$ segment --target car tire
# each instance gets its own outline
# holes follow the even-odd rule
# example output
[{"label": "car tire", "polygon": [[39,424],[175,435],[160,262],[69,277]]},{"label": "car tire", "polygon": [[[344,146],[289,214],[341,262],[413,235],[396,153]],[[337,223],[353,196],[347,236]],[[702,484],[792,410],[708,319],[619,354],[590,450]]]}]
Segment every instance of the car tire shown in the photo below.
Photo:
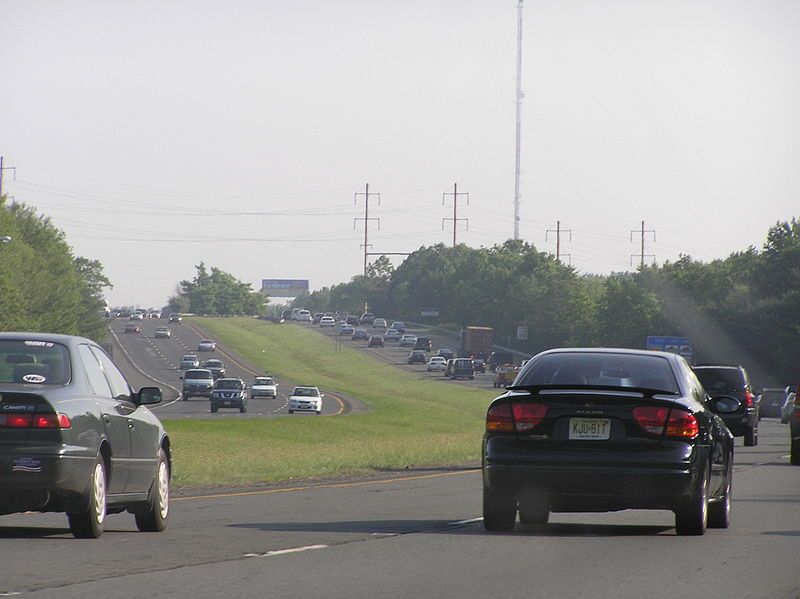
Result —
[{"label": "car tire", "polygon": [[213,406],[210,408],[210,412],[212,413],[216,413],[218,412],[218,408]]},{"label": "car tire", "polygon": [[160,449],[158,467],[151,488],[151,493],[148,512],[135,515],[136,526],[140,532],[161,532],[166,529],[168,523],[170,491],[170,469],[166,454],[163,449]]},{"label": "car tire", "polygon": [[730,455],[726,473],[724,490],[722,499],[710,504],[708,508],[708,519],[707,526],[710,528],[728,528],[730,525],[730,516],[732,488],[732,466],[733,456]]},{"label": "car tire", "polygon": [[750,427],[745,430],[744,439],[744,446],[748,447],[757,446],[758,442],[758,425],[756,424],[752,427]]},{"label": "car tire", "polygon": [[688,535],[692,535],[696,536],[705,534],[708,521],[708,489],[709,483],[708,468],[705,468],[700,479],[697,489],[685,503],[675,510],[676,527],[676,533],[681,536]]},{"label": "car tire", "polygon": [[239,409],[240,413],[246,413],[247,409],[246,407],[242,407]]},{"label": "car tire", "polygon": [[321,410],[317,410],[316,413],[316,415],[321,415]]},{"label": "car tire", "polygon": [[516,501],[513,495],[502,493],[485,488],[483,489],[483,517],[484,527],[487,531],[496,532],[509,532],[514,529],[516,517]]},{"label": "car tire", "polygon": [[519,518],[521,523],[532,525],[543,525],[547,523],[549,519],[549,507],[545,497],[540,494],[530,493],[523,493],[519,499]]},{"label": "car tire", "polygon": [[294,412],[293,410],[289,409],[288,412],[288,414],[293,414]]},{"label": "car tire", "polygon": [[88,505],[84,511],[67,513],[70,529],[75,538],[97,538],[101,536],[104,530],[104,524],[106,516],[106,489],[107,481],[104,462],[102,457],[98,456],[89,482]]},{"label": "car tire", "polygon": [[791,465],[800,466],[800,440],[793,440],[791,441],[790,462]]}]

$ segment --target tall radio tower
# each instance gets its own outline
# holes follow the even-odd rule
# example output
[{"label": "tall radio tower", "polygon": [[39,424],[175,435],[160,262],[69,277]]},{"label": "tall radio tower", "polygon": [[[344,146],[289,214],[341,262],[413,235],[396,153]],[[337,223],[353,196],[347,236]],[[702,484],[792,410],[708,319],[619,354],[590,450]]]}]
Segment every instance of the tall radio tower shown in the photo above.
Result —
[{"label": "tall radio tower", "polygon": [[515,185],[514,212],[514,239],[519,240],[519,225],[520,217],[519,213],[520,205],[520,173],[521,167],[520,163],[521,147],[521,109],[523,94],[521,85],[522,65],[522,40],[523,22],[522,18],[523,0],[518,0],[518,7],[517,39],[516,88],[516,140]]}]

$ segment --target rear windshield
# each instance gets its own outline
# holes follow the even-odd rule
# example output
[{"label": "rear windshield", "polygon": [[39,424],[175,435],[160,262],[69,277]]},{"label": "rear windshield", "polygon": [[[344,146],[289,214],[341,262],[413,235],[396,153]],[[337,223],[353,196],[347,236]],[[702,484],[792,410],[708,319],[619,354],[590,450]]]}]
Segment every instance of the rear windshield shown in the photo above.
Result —
[{"label": "rear windshield", "polygon": [[516,384],[536,386],[541,385],[593,385],[609,387],[638,387],[661,390],[672,394],[680,391],[668,360],[662,357],[624,354],[557,353],[543,356],[534,362],[531,367],[526,369],[522,380]]},{"label": "rear windshield", "polygon": [[217,380],[216,389],[232,389],[241,390],[243,387],[243,383],[239,380],[227,380],[223,379],[218,381]]},{"label": "rear windshield", "polygon": [[695,373],[706,391],[711,394],[735,392],[744,390],[744,381],[738,369],[724,368],[697,368]]},{"label": "rear windshield", "polygon": [[318,397],[318,390],[314,388],[295,388],[293,395],[303,397]]},{"label": "rear windshield", "polygon": [[212,379],[212,372],[205,370],[190,370],[186,372],[185,378],[190,379]]},{"label": "rear windshield", "polygon": [[2,340],[0,344],[0,383],[19,383],[57,385],[65,385],[70,379],[70,367],[69,352],[65,346],[52,342],[28,340]]},{"label": "rear windshield", "polygon": [[206,361],[205,365],[210,368],[217,368],[222,367],[222,365],[221,361],[215,360],[209,360],[207,361]]}]

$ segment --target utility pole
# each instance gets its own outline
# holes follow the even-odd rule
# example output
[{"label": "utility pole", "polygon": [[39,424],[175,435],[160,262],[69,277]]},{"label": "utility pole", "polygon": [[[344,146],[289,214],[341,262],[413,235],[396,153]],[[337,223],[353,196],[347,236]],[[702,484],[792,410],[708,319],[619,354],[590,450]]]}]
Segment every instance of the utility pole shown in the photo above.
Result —
[{"label": "utility pole", "polygon": [[468,219],[464,218],[457,218],[457,204],[458,196],[462,195],[467,197],[467,204],[469,204],[469,192],[457,192],[457,183],[454,184],[452,193],[448,192],[443,192],[443,206],[446,202],[446,196],[452,195],[453,199],[453,218],[442,218],[442,228],[444,231],[444,221],[453,220],[453,247],[456,247],[456,239],[457,221],[465,221],[467,224],[467,231],[468,229]]},{"label": "utility pole", "polygon": [[522,44],[523,22],[522,14],[523,4],[523,0],[518,0],[517,42],[516,83],[516,145],[515,168],[515,187],[514,210],[514,240],[519,240],[520,202],[520,184],[521,162],[521,112],[522,100],[524,96],[522,89]]},{"label": "utility pole", "polygon": [[561,249],[561,233],[569,233],[569,240],[572,241],[572,233],[571,229],[567,230],[561,229],[560,220],[558,220],[556,229],[546,229],[546,237],[545,241],[548,241],[548,233],[552,232],[556,232],[556,257],[559,262],[561,262],[561,257],[562,255],[571,257],[571,254],[561,254],[560,247]]},{"label": "utility pole", "polygon": [[633,233],[639,233],[641,237],[641,250],[639,254],[631,254],[631,266],[633,262],[633,257],[638,256],[640,257],[640,268],[643,268],[645,257],[652,257],[655,263],[656,256],[653,254],[645,254],[645,237],[647,233],[653,233],[653,243],[656,240],[655,229],[645,230],[645,223],[644,219],[641,223],[641,229],[631,230],[631,241],[633,241]]},{"label": "utility pole", "polygon": [[16,171],[15,167],[3,167],[3,156],[0,156],[0,201],[3,196],[3,170],[10,170],[14,172],[14,180],[16,180]]},{"label": "utility pole", "polygon": [[358,220],[364,220],[364,242],[362,246],[364,249],[364,256],[363,273],[365,277],[367,275],[368,257],[368,251],[371,246],[368,242],[368,224],[370,220],[378,221],[378,229],[380,230],[380,218],[369,218],[369,204],[370,196],[376,196],[380,206],[380,194],[374,192],[370,193],[369,188],[369,183],[366,183],[365,192],[356,192],[354,198],[355,198],[354,203],[357,204],[359,196],[364,196],[365,200],[365,212],[363,218],[358,217],[354,218],[354,229]]}]

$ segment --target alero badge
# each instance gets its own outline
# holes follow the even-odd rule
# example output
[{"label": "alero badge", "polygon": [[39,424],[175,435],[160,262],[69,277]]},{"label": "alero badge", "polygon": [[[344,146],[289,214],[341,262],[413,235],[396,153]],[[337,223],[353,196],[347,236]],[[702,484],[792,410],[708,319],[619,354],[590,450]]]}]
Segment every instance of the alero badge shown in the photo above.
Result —
[{"label": "alero badge", "polygon": [[38,384],[44,383],[47,379],[43,375],[37,374],[27,374],[22,377],[22,380],[27,383]]}]

